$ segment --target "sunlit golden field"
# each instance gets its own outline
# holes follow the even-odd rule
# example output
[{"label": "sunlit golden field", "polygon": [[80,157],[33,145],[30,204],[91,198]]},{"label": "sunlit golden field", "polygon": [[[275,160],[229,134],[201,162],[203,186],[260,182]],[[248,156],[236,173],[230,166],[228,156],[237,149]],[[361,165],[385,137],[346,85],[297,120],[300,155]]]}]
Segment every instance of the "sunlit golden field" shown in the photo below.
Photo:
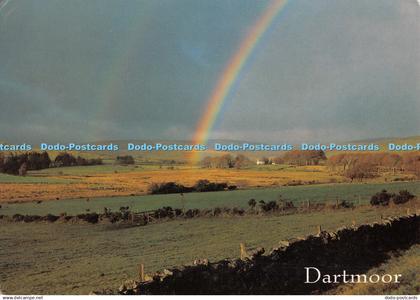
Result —
[{"label": "sunlit golden field", "polygon": [[181,167],[170,168],[164,167],[128,167],[106,166],[61,168],[51,169],[39,172],[34,172],[25,177],[7,176],[0,177],[0,202],[19,201],[47,200],[86,197],[120,196],[127,195],[137,195],[146,194],[150,183],[173,181],[185,185],[193,185],[198,179],[205,179],[216,182],[226,182],[231,185],[236,185],[240,188],[249,188],[278,186],[299,181],[303,183],[320,183],[341,182],[346,180],[338,175],[330,172],[326,167],[320,166],[288,167],[274,166],[240,170],[234,169],[208,169]]}]

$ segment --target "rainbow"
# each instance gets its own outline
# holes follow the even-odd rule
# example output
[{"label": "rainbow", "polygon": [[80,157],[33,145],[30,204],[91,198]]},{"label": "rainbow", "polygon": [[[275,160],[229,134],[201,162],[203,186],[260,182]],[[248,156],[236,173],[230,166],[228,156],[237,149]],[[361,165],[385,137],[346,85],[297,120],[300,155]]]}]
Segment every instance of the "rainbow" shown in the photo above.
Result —
[{"label": "rainbow", "polygon": [[[238,49],[229,61],[221,75],[205,106],[204,112],[198,122],[192,141],[193,144],[205,144],[207,140],[225,100],[229,94],[245,64],[263,35],[272,24],[276,16],[280,13],[287,3],[287,0],[273,0],[251,29],[245,38],[241,43]],[[191,157],[191,162],[196,162],[199,158],[199,151],[193,151]]]}]

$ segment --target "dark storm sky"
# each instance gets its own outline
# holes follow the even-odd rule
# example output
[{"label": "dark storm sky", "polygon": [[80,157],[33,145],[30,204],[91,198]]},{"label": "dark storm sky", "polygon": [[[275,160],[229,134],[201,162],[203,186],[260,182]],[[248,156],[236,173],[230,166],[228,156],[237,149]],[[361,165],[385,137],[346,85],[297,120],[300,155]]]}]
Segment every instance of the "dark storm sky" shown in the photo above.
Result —
[{"label": "dark storm sky", "polygon": [[[81,141],[111,139],[185,139],[190,138],[207,99],[223,69],[252,25],[267,5],[268,1],[244,0],[89,0],[24,0],[2,0],[0,4],[0,140],[37,142],[44,141]],[[375,137],[417,135],[420,131],[420,8],[415,0],[375,0],[329,1],[291,0],[261,40],[224,105],[210,137],[262,141],[285,141],[350,140]]]}]

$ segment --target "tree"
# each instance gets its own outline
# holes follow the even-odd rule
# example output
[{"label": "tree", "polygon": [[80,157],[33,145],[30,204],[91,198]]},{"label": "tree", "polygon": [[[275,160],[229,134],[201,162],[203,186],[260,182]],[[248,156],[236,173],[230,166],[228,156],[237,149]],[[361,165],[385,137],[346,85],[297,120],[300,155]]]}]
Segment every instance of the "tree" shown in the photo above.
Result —
[{"label": "tree", "polygon": [[127,156],[117,156],[116,158],[116,162],[117,164],[126,165],[130,165],[135,164],[135,161],[133,157],[129,155],[125,155]]},{"label": "tree", "polygon": [[389,204],[390,200],[393,196],[393,194],[389,193],[385,190],[380,191],[382,192],[377,193],[371,197],[370,204],[374,206],[380,205],[385,206],[386,206]]},{"label": "tree", "polygon": [[245,166],[250,163],[250,160],[243,155],[239,155],[234,159],[230,154],[226,154],[219,157],[212,157],[208,156],[203,159],[200,163],[202,167],[207,168],[234,168],[232,167],[240,168]]},{"label": "tree", "polygon": [[3,153],[0,153],[0,172],[3,172],[3,168],[4,162],[5,157],[4,157]]},{"label": "tree", "polygon": [[402,204],[407,202],[416,197],[408,191],[406,190],[402,190],[397,194],[393,195],[392,200],[395,204]]},{"label": "tree", "polygon": [[241,154],[240,154],[236,156],[234,163],[234,167],[238,169],[248,166],[252,163],[251,162],[245,155]]},{"label": "tree", "polygon": [[26,158],[23,156],[19,156],[12,153],[10,155],[4,158],[2,169],[2,172],[8,174],[14,175],[18,175],[20,166],[24,163]]},{"label": "tree", "polygon": [[204,157],[200,163],[202,167],[206,168],[210,168],[212,167],[213,161],[212,157],[208,156]]},{"label": "tree", "polygon": [[301,151],[303,150],[294,150],[286,153],[283,157],[284,162],[293,165],[317,165],[322,161],[328,160],[327,159],[325,153],[321,150]]},{"label": "tree", "polygon": [[[15,175],[26,174],[28,170],[38,170],[48,168],[51,162],[46,152],[43,153],[31,152],[29,153],[18,154],[10,153],[7,157],[1,154],[0,159],[0,172]],[[25,166],[21,169],[23,165]]]},{"label": "tree", "polygon": [[27,165],[27,169],[30,170],[37,170],[49,168],[51,161],[47,152],[43,151],[45,152],[40,153],[36,152],[31,152],[27,154],[27,161],[26,159]]},{"label": "tree", "polygon": [[263,157],[259,160],[262,161],[264,165],[268,165],[270,161],[269,158],[265,157]]},{"label": "tree", "polygon": [[73,166],[77,165],[77,159],[72,155],[68,153],[65,152],[58,154],[54,161],[54,165],[57,167],[62,167]]},{"label": "tree", "polygon": [[217,191],[221,191],[225,190],[228,186],[227,183],[214,183],[204,179],[200,180],[199,179],[193,187],[193,190],[197,192],[206,192]]},{"label": "tree", "polygon": [[375,166],[367,162],[364,163],[362,162],[355,161],[350,165],[344,173],[345,176],[351,179],[352,182],[355,178],[361,181],[366,178],[372,178],[376,176],[376,171]]},{"label": "tree", "polygon": [[23,163],[20,167],[18,171],[20,177],[21,176],[26,176],[28,168],[27,167],[27,163],[25,163],[27,162]]},{"label": "tree", "polygon": [[281,157],[274,157],[272,161],[273,161],[273,163],[277,165],[282,164],[284,164],[284,159]]},{"label": "tree", "polygon": [[251,198],[253,199],[251,199],[248,201],[248,205],[253,209],[254,209],[257,203],[255,199]]},{"label": "tree", "polygon": [[404,170],[414,173],[416,176],[420,178],[420,154],[416,153],[418,152],[413,152],[411,153],[406,153],[403,157],[403,166]]},{"label": "tree", "polygon": [[234,162],[233,158],[230,154],[226,154],[222,156],[221,156],[218,162],[218,168],[233,168],[234,164]]}]

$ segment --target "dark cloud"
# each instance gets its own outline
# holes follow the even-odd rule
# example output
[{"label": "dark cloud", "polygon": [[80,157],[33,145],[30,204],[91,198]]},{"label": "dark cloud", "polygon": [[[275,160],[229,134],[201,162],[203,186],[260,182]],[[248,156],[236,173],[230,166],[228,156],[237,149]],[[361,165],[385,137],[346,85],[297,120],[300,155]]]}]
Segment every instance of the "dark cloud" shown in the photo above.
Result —
[{"label": "dark cloud", "polygon": [[253,64],[247,68],[243,79],[232,96],[224,115],[215,133],[216,137],[234,137],[239,139],[263,137],[270,140],[283,139],[298,141],[338,139],[343,140],[377,137],[417,135],[420,129],[420,92],[418,84],[420,77],[420,28],[419,23],[420,11],[413,1],[357,1],[292,1],[284,14],[259,49],[258,56]]},{"label": "dark cloud", "polygon": [[[0,10],[0,123],[3,140],[40,141],[145,138],[190,138],[206,101],[225,65],[268,2],[249,0],[167,0],[143,1],[79,0],[70,1],[60,0],[31,1],[11,0]],[[415,135],[420,130],[419,52],[419,9],[415,1],[369,0],[341,1],[314,1],[292,0],[261,41],[224,106],[212,136],[251,140],[352,139],[380,136]]]}]

